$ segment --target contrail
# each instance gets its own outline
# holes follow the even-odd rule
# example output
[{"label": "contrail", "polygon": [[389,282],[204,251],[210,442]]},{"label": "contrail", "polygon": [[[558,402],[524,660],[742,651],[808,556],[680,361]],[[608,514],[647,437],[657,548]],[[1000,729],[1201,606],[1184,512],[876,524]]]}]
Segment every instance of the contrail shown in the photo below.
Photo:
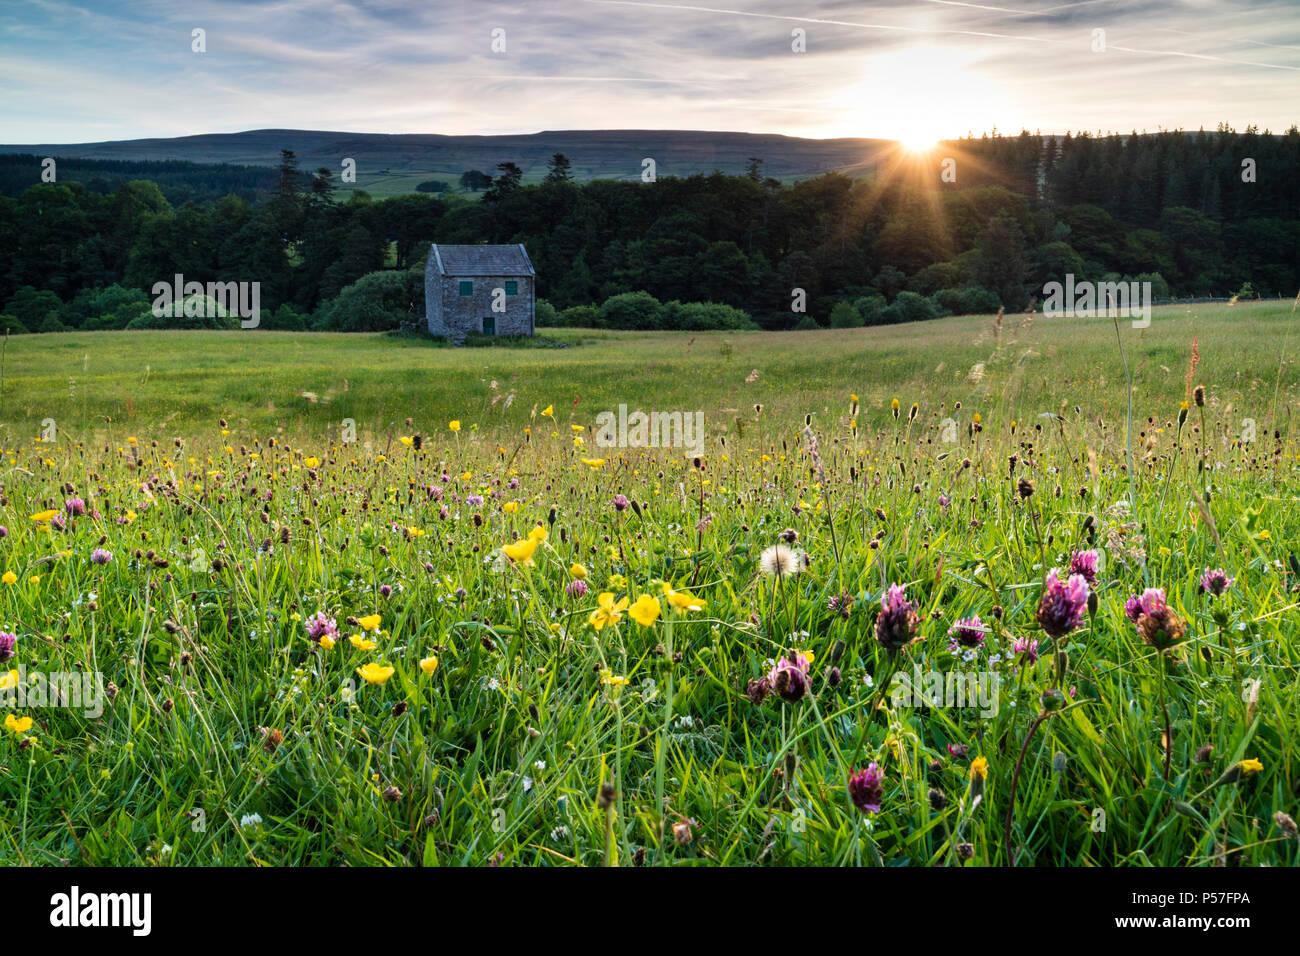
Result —
[{"label": "contrail", "polygon": [[[927,35],[955,35],[1056,44],[1061,44],[1067,41],[1024,35],[1012,35],[981,31],[963,30],[936,30],[902,26],[772,14],[692,5],[649,2],[645,0],[584,0],[589,3],[698,12],[802,23],[839,26]],[[958,4],[965,7],[970,4]]]},{"label": "contrail", "polygon": [[[694,5],[651,2],[647,0],[584,0],[589,3],[698,12],[764,19],[928,35],[956,35],[1063,45],[1071,41],[1026,35],[1015,35],[969,30],[938,30],[890,25],[762,13]],[[1300,72],[1300,67],[1252,61],[1245,61],[1211,55],[1168,50],[1150,50],[1127,47],[1109,43],[1108,49],[1143,55],[1176,56],[1243,66],[1249,66]],[[959,2],[955,0],[925,0],[934,3],[1022,15],[1031,15],[1021,11]],[[1080,2],[1062,5],[1050,9],[1057,10],[1098,2],[1103,0],[1080,0]]]}]

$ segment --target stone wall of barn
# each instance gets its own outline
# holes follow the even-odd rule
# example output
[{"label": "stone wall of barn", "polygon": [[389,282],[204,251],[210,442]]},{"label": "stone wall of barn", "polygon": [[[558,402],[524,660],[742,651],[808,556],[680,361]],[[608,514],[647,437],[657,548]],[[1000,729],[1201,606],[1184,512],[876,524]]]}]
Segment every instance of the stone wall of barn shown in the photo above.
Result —
[{"label": "stone wall of barn", "polygon": [[[458,277],[457,276],[426,276],[426,284],[441,281],[441,294],[435,297],[438,302],[427,304],[430,333],[436,335],[446,335],[456,340],[463,339],[465,333],[482,333],[484,317],[495,318],[495,335],[534,335],[535,315],[534,278],[529,276]],[[492,312],[493,290],[506,288],[506,281],[517,282],[517,294],[505,296],[505,312]],[[458,285],[463,281],[473,282],[472,295],[461,297]]]},{"label": "stone wall of barn", "polygon": [[429,333],[434,336],[444,336],[449,334],[444,322],[441,284],[443,280],[437,269],[435,257],[431,254],[426,264],[425,289],[426,321]]}]

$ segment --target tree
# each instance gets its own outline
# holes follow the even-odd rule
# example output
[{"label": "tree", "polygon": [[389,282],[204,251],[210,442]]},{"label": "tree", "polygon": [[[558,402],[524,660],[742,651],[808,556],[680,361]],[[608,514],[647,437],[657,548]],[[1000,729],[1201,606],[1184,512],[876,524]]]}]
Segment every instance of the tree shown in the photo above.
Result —
[{"label": "tree", "polygon": [[1005,213],[1000,213],[992,219],[977,243],[978,254],[975,265],[976,280],[978,284],[996,293],[1008,309],[1021,310],[1026,304],[1025,284],[1026,266],[1023,236],[1019,226],[1013,218]]},{"label": "tree", "polygon": [[859,327],[864,324],[863,317],[850,302],[841,301],[834,306],[829,317],[829,324],[831,328],[848,328]]},{"label": "tree", "polygon": [[490,187],[492,183],[492,177],[478,170],[468,170],[462,173],[459,182],[460,186],[463,191],[479,192]]},{"label": "tree", "polygon": [[543,181],[548,184],[568,183],[573,181],[570,161],[564,154],[556,152],[548,163],[548,172]]},{"label": "tree", "polygon": [[522,169],[513,162],[498,163],[497,168],[500,173],[491,183],[484,194],[483,201],[490,203],[498,203],[514,194],[519,187],[522,177]]},{"label": "tree", "polygon": [[664,308],[655,297],[644,291],[639,291],[612,296],[601,305],[602,323],[606,328],[628,330],[658,329],[662,327]]},{"label": "tree", "polygon": [[423,278],[410,272],[390,271],[376,271],[361,277],[343,289],[336,298],[321,307],[314,327],[319,329],[348,332],[372,332],[396,330],[404,323],[410,324],[419,320],[423,298]]}]

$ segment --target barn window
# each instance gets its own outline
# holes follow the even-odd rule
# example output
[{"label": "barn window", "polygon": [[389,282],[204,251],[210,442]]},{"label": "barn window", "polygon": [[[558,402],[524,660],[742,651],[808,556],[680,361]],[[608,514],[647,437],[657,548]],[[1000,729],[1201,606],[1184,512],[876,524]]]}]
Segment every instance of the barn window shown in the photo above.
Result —
[{"label": "barn window", "polygon": [[459,281],[459,295],[463,297],[467,297],[472,295],[473,287],[472,281]]},{"label": "barn window", "polygon": [[507,295],[517,295],[517,281],[505,281],[505,291]]}]

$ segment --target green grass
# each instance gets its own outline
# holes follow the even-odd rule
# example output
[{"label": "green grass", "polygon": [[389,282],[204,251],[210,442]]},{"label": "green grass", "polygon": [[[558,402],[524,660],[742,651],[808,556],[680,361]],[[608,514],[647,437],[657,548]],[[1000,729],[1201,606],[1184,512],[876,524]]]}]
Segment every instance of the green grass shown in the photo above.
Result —
[{"label": "green grass", "polygon": [[[846,393],[859,392],[867,415],[883,421],[892,396],[920,401],[927,415],[961,400],[969,410],[1004,413],[1023,420],[1075,404],[1113,424],[1124,407],[1123,372],[1110,319],[1076,320],[1008,317],[997,335],[992,316],[863,329],[778,333],[620,333],[586,330],[543,330],[542,335],[574,347],[563,349],[445,349],[427,340],[376,335],[233,332],[76,333],[10,337],[5,355],[0,443],[30,437],[46,417],[81,437],[111,426],[164,437],[194,433],[224,415],[247,433],[319,437],[348,417],[378,435],[412,417],[430,428],[457,416],[486,427],[522,428],[535,404],[551,404],[584,417],[626,401],[630,408],[703,409],[712,434],[726,434],[760,402],[777,418],[813,415],[828,423],[841,415]],[[1291,354],[1278,355],[1296,323],[1289,304],[1159,307],[1146,331],[1120,326],[1131,359],[1135,406],[1168,418],[1185,395],[1185,375],[1193,339],[1199,343],[1199,378],[1213,383],[1222,408],[1269,423],[1293,404],[1299,382]],[[497,394],[516,395],[507,409]]]},{"label": "green grass", "polygon": [[[0,737],[0,862],[138,865],[726,864],[1001,865],[1297,865],[1297,843],[1274,813],[1297,814],[1298,640],[1294,543],[1300,534],[1290,306],[1159,309],[1149,330],[1120,329],[1134,385],[1131,453],[1125,430],[1125,377],[1112,323],[1008,318],[995,336],[992,317],[825,333],[680,335],[550,330],[567,349],[446,349],[408,338],[252,333],[107,333],[11,337],[4,358],[0,544],[0,628],[19,637],[9,669],[99,673],[116,691],[101,716],[36,704],[11,711],[34,722]],[[683,451],[597,448],[594,416],[621,403],[647,411],[704,410],[709,439],[699,469]],[[1094,609],[1070,632],[1051,638],[1036,619],[1045,573],[1090,546],[1101,551]],[[893,701],[890,675],[913,668],[1001,675],[997,712]],[[1166,651],[1145,642],[1123,606],[1145,587],[1162,587],[1186,639]],[[896,582],[917,605],[916,642],[891,655],[874,636],[882,592]],[[805,695],[754,703],[745,691],[791,650],[812,652]],[[588,623],[600,592],[658,603],[654,622]],[[767,576],[760,556],[789,529],[810,561],[800,574]],[[884,772],[879,814],[854,809],[845,781],[870,761]],[[948,628],[973,613],[993,627],[971,661],[949,651]],[[339,641],[328,650],[307,639],[304,620],[321,610],[338,620]],[[1203,569],[1222,566],[1236,581],[1222,598],[1198,593]],[[1042,692],[1058,685],[1070,696],[1031,736]],[[76,496],[91,513],[46,523],[31,518]],[[549,532],[530,557],[500,551],[539,524]],[[1209,401],[1177,423],[1190,384],[1204,384]],[[1014,640],[1039,640],[1039,661],[1009,660]],[[394,668],[386,683],[365,683],[356,669],[372,662]],[[706,603],[679,610],[661,592],[664,582]],[[589,593],[571,594],[574,562],[584,564]],[[355,419],[356,443],[339,444],[342,419]],[[34,441],[47,417],[58,426],[54,442]],[[1245,418],[1255,421],[1255,443],[1240,443]]]}]

